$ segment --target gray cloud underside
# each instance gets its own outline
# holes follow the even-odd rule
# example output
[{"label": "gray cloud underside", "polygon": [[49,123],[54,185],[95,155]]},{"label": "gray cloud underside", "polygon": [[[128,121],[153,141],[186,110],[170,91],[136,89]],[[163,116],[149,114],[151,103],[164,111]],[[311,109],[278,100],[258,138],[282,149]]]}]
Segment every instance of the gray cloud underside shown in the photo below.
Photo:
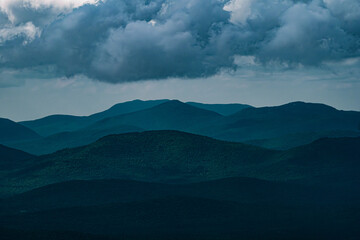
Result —
[{"label": "gray cloud underside", "polygon": [[81,74],[99,80],[113,83],[151,79],[162,79],[172,77],[192,78],[212,76],[222,69],[235,69],[234,56],[253,56],[256,63],[265,65],[278,64],[288,67],[307,66],[320,66],[325,62],[360,57],[360,4],[358,0],[346,0],[342,1],[330,0],[299,1],[283,0],[276,1],[242,0],[223,1],[219,0],[107,0],[95,5],[84,5],[71,11],[59,14],[52,7],[32,9],[20,5],[11,7],[12,13],[15,18],[11,23],[4,12],[0,12],[0,69],[23,69],[47,67],[59,76],[70,76]]}]

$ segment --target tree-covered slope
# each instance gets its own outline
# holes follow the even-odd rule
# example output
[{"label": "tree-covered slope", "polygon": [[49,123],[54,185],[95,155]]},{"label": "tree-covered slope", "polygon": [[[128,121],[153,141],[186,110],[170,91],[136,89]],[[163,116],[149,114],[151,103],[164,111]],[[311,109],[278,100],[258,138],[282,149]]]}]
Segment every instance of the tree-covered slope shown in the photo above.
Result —
[{"label": "tree-covered slope", "polygon": [[25,152],[7,147],[0,144],[0,171],[10,170],[18,167],[25,166],[23,165],[27,160],[36,157],[32,155]]},{"label": "tree-covered slope", "polygon": [[270,161],[277,152],[238,143],[225,142],[198,135],[175,131],[151,131],[140,133],[131,133],[107,136],[87,146],[63,150],[49,155],[45,155],[38,158],[38,164],[21,171],[10,180],[11,184],[20,185],[16,189],[22,188],[29,189],[57,182],[78,179],[120,178],[167,182],[184,182],[220,178],[230,176],[239,176],[254,166],[264,164]]},{"label": "tree-covered slope", "polygon": [[[52,154],[39,157],[36,164],[30,168],[22,170],[7,181],[8,187],[22,191],[58,182],[72,180],[114,178],[164,182],[192,182],[239,176],[273,180],[296,180],[334,176],[340,176],[340,180],[346,176],[355,178],[360,166],[359,162],[360,138],[322,139],[311,144],[286,151],[278,151],[268,150],[239,143],[224,142],[206,137],[177,131],[151,131],[139,133],[131,133],[107,136],[87,146],[63,150]],[[5,186],[2,193],[5,194],[8,190]]]}]

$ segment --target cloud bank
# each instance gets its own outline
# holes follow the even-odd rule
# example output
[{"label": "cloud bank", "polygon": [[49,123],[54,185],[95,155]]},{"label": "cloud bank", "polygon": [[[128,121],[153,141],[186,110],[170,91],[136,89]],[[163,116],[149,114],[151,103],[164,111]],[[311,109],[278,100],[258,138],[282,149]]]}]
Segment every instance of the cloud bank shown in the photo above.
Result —
[{"label": "cloud bank", "polygon": [[356,0],[310,0],[306,1],[284,0],[151,0],[107,0],[101,1],[69,0],[65,1],[35,0],[5,0],[0,2],[0,71],[32,69],[46,69],[54,75],[70,77],[76,75],[84,75],[90,78],[113,83],[155,79],[163,79],[172,77],[187,78],[209,77],[224,69],[234,70],[250,63],[265,66],[280,66],[287,68],[310,66],[320,67],[332,62],[341,62],[360,57],[360,2]]}]

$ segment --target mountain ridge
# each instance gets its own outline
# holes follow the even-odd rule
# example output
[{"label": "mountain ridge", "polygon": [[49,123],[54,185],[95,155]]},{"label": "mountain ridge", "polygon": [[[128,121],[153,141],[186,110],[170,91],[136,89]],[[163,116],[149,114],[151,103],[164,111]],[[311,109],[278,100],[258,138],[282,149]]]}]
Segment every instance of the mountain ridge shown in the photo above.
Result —
[{"label": "mountain ridge", "polygon": [[[299,180],[319,176],[325,176],[333,174],[348,174],[350,178],[355,176],[360,166],[360,162],[355,160],[360,154],[360,138],[323,139],[307,145],[285,151],[277,151],[244,144],[222,141],[203,136],[177,131],[162,130],[164,131],[150,131],[106,136],[91,144],[81,147],[61,150],[52,154],[40,156],[33,168],[21,170],[11,182],[15,183],[14,187],[21,180],[24,190],[57,182],[73,179],[123,178],[132,180],[162,182],[167,183],[181,183],[202,181],[237,176],[258,178],[266,180]],[[326,149],[328,144],[332,148],[330,154]],[[340,144],[336,149],[332,146],[336,143]],[[310,162],[317,163],[311,166]]]},{"label": "mountain ridge", "polygon": [[0,143],[5,144],[3,143],[8,143],[16,141],[24,141],[29,140],[36,139],[40,138],[40,136],[32,130],[15,122],[5,118],[0,118]]}]

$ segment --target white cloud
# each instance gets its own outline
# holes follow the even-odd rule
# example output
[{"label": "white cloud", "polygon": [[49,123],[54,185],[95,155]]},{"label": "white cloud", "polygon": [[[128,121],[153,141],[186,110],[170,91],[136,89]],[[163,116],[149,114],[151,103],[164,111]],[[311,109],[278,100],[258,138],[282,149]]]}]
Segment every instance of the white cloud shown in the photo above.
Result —
[{"label": "white cloud", "polygon": [[231,13],[231,17],[230,21],[235,24],[242,24],[242,25],[246,23],[246,21],[251,14],[251,5],[253,1],[254,0],[231,0],[231,1],[227,3],[224,7],[224,10],[229,12]]},{"label": "white cloud", "polygon": [[[69,77],[80,74],[102,81],[119,82],[159,79],[174,77],[193,78],[211,76],[223,69],[232,71],[238,68],[252,68],[258,65],[280,69],[315,66],[320,67],[326,62],[360,57],[360,26],[356,20],[345,20],[345,12],[354,17],[359,0],[339,0],[344,6],[332,0],[147,0],[102,0],[100,4],[85,5],[76,9],[71,9],[86,3],[96,3],[96,0],[65,1],[35,0],[0,0],[0,7],[12,11],[17,21],[11,23],[6,19],[6,15],[0,12],[1,45],[0,54],[0,68],[32,68],[45,65],[53,66],[52,74]],[[23,44],[36,38],[40,37],[29,44]]]},{"label": "white cloud", "polygon": [[70,10],[81,6],[85,4],[95,4],[99,2],[99,0],[1,0],[0,3],[0,10],[5,13],[6,13],[10,21],[13,22],[16,20],[16,16],[14,13],[13,9],[16,8],[30,8],[34,9],[49,8],[54,8],[60,13],[65,11],[65,12]]},{"label": "white cloud", "polygon": [[93,4],[99,1],[97,0],[24,0],[24,2],[35,8],[48,7],[66,8],[74,8],[79,7],[85,4]]},{"label": "white cloud", "polygon": [[20,36],[24,37],[25,39],[23,43],[25,44],[33,40],[40,35],[40,29],[34,26],[33,23],[29,22],[28,23],[14,27],[13,26],[5,27],[0,29],[0,45],[5,42],[11,40]]},{"label": "white cloud", "polygon": [[74,8],[79,7],[85,4],[94,4],[100,1],[98,0],[2,0],[0,3],[0,7],[3,9],[8,9],[9,7],[18,5],[23,6],[34,8],[36,9],[44,7],[54,7],[63,9],[68,8]]},{"label": "white cloud", "polygon": [[254,56],[247,56],[235,55],[234,58],[234,62],[237,66],[244,67],[256,66],[259,64],[256,61],[256,57]]}]

